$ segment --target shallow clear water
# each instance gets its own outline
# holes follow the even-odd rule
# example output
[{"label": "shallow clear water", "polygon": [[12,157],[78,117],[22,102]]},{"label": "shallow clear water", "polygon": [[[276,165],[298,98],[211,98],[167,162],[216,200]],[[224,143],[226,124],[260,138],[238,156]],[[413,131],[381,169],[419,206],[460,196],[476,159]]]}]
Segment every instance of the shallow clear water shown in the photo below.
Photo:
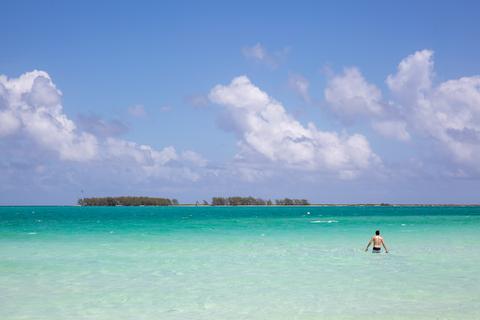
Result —
[{"label": "shallow clear water", "polygon": [[[480,208],[454,207],[269,207],[228,208],[220,207],[135,207],[96,208],[76,207],[0,207],[0,319],[308,319],[480,319]],[[376,228],[381,230],[391,254],[373,254],[362,251]]]}]

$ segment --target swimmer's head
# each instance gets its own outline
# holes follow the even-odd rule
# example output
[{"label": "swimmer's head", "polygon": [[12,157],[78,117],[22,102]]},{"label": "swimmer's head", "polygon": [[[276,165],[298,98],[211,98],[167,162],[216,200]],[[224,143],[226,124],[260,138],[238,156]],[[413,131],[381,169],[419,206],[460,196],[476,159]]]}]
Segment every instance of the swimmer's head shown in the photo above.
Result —
[{"label": "swimmer's head", "polygon": [[376,230],[375,233],[377,236],[380,235],[380,231],[378,230]]}]

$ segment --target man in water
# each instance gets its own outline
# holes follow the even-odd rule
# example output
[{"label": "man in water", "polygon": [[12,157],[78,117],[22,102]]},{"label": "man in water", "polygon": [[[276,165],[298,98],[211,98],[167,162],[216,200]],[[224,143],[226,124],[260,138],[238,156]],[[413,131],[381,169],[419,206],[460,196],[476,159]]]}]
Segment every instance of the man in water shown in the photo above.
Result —
[{"label": "man in water", "polygon": [[378,230],[376,230],[375,235],[369,242],[365,250],[366,251],[368,251],[369,246],[373,243],[372,253],[380,253],[381,251],[381,246],[383,246],[385,248],[385,252],[388,253],[388,249],[386,247],[383,239],[380,235],[380,231]]}]

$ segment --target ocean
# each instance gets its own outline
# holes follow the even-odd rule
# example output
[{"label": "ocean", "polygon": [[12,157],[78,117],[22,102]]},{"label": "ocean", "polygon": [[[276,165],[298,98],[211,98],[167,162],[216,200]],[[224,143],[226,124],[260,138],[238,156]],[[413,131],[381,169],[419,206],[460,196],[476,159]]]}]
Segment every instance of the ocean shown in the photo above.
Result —
[{"label": "ocean", "polygon": [[[0,207],[0,319],[63,319],[193,319],[263,319],[480,319],[480,207],[315,207]],[[376,229],[380,229],[390,253],[374,254],[363,250]]]}]

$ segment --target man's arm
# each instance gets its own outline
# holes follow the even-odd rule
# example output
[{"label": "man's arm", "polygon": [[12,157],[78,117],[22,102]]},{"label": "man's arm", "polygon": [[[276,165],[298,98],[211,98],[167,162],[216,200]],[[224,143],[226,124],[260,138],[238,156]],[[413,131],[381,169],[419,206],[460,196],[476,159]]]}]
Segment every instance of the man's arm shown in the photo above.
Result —
[{"label": "man's arm", "polygon": [[387,247],[386,247],[384,242],[382,238],[382,244],[384,248],[386,253],[388,253],[388,251]]},{"label": "man's arm", "polygon": [[372,244],[373,240],[373,238],[372,238],[367,245],[366,249],[364,250],[367,251],[368,251],[369,246]]}]

